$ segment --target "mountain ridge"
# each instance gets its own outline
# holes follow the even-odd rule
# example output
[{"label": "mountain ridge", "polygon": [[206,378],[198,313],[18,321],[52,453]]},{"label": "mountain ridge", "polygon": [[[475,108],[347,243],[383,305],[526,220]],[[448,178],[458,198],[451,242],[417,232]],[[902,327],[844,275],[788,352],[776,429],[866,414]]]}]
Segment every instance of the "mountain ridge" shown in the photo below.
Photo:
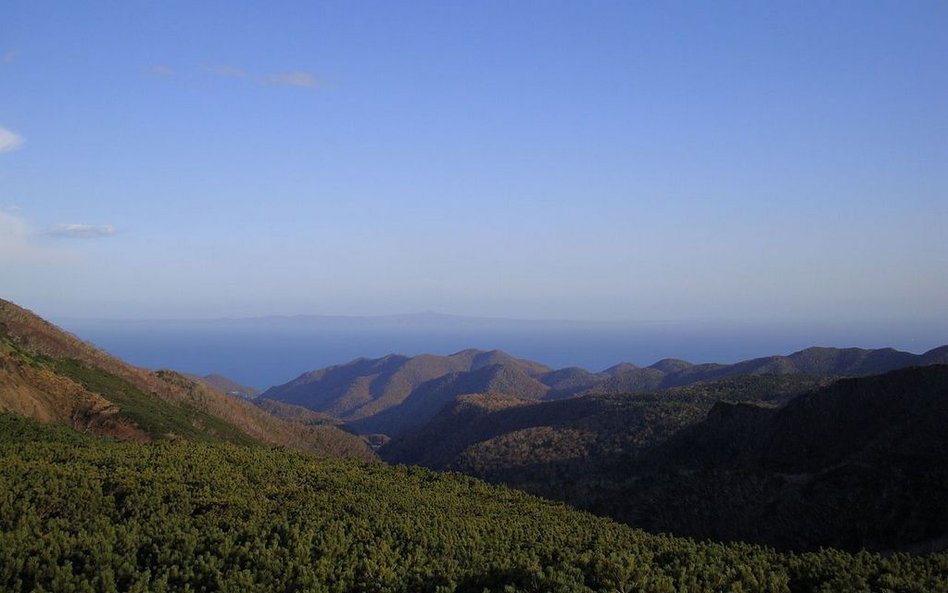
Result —
[{"label": "mountain ridge", "polygon": [[[532,361],[516,358],[500,350],[487,351],[467,349],[446,356],[425,354],[412,357],[394,354],[379,358],[358,358],[350,362],[305,372],[287,383],[267,389],[260,397],[298,405],[336,417],[359,428],[360,432],[401,434],[416,428],[436,415],[442,407],[460,395],[487,392],[528,400],[551,400],[594,394],[640,393],[745,375],[795,375],[821,377],[860,376],[881,373],[908,366],[948,361],[948,345],[919,355],[888,348],[878,349],[811,347],[790,354],[760,357],[731,364],[706,363],[695,364],[679,359],[666,358],[646,367],[623,362],[596,373],[577,367],[554,369]],[[478,375],[483,367],[492,365],[509,366],[508,380],[486,381]]]}]

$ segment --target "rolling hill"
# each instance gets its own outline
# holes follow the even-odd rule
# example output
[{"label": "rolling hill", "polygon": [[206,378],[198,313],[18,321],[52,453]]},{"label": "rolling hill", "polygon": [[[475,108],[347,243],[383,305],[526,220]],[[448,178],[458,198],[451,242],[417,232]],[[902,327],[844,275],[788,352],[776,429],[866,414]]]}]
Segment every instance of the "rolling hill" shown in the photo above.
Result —
[{"label": "rolling hill", "polygon": [[458,395],[473,393],[497,393],[528,400],[539,400],[548,393],[549,387],[527,374],[520,366],[501,364],[492,364],[471,371],[450,373],[419,385],[399,404],[374,415],[351,423],[354,428],[363,433],[399,434],[420,427],[436,415],[440,409],[454,401]]},{"label": "rolling hill", "polygon": [[[267,389],[260,397],[306,407],[315,411],[325,413],[354,424],[399,406],[417,391],[434,395],[430,410],[432,415],[449,399],[448,392],[458,396],[457,389],[481,388],[485,385],[510,385],[511,389],[520,389],[526,382],[534,392],[548,390],[545,386],[530,380],[551,370],[535,362],[516,359],[500,351],[466,350],[447,356],[425,354],[413,357],[391,355],[378,359],[357,359],[349,363],[308,372],[285,384]],[[363,422],[364,432],[377,432],[367,422]],[[393,421],[385,425],[392,430],[401,430]],[[477,373],[468,379],[458,373]],[[482,370],[491,367],[504,367],[499,371]],[[417,406],[413,400],[408,406]]]},{"label": "rolling hill", "polygon": [[779,375],[809,377],[863,376],[915,365],[948,362],[947,346],[919,355],[888,349],[869,350],[861,349],[809,348],[787,356],[771,356],[730,364],[693,364],[679,359],[664,359],[648,367],[622,363],[598,373],[575,367],[554,370],[537,363],[513,357],[501,351],[466,350],[447,356],[425,354],[413,357],[391,355],[377,359],[357,359],[348,363],[308,372],[285,384],[268,389],[261,397],[305,407],[337,418],[350,424],[362,433],[381,433],[398,436],[419,428],[460,395],[479,393],[493,393],[526,400],[556,400],[591,394],[622,394],[647,392],[748,375]]}]

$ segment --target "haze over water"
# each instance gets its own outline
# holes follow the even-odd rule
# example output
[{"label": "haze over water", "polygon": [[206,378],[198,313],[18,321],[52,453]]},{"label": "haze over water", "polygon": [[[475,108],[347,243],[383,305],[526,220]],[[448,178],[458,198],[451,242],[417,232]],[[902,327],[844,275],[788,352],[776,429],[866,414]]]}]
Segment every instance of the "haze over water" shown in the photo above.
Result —
[{"label": "haze over water", "polygon": [[632,324],[485,319],[424,314],[386,317],[279,317],[248,319],[173,321],[101,321],[66,319],[59,321],[65,328],[133,363],[152,368],[170,368],[202,375],[219,372],[241,383],[261,389],[288,381],[306,371],[341,363],[360,357],[378,357],[393,353],[412,355],[423,353],[448,354],[467,348],[498,349],[554,367],[579,366],[596,372],[623,361],[646,366],[666,357],[681,358],[694,362],[729,362],[776,354],[788,354],[812,345],[846,347],[892,347],[918,353],[948,342],[940,333],[923,326],[876,327],[836,325],[784,326],[711,322],[674,323],[662,322]]}]

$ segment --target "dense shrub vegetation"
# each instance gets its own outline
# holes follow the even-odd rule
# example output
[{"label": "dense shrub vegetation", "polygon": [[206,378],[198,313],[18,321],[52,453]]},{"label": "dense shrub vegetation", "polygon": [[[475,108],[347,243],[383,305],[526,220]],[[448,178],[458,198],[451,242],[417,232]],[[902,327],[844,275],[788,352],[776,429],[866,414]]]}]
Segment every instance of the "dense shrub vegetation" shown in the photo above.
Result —
[{"label": "dense shrub vegetation", "polygon": [[69,593],[103,591],[336,591],[340,592],[501,591],[795,592],[881,591],[931,593],[948,592],[948,554],[926,556],[851,554],[834,551],[793,555],[745,544],[716,544],[652,535],[517,492],[457,475],[309,457],[277,449],[168,441],[146,444],[102,440],[0,414],[0,590]]}]

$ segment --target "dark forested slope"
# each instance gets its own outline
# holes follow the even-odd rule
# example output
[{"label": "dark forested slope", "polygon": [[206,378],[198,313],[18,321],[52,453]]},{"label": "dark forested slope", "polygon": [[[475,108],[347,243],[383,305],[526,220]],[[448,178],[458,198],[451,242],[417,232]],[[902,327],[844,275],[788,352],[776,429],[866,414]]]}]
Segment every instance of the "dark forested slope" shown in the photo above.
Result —
[{"label": "dark forested slope", "polygon": [[942,549],[948,546],[948,373],[946,364],[897,370],[883,375],[829,382],[796,375],[749,375],[637,395],[599,395],[539,403],[485,395],[463,397],[421,429],[391,441],[379,451],[385,460],[454,470],[570,503],[650,530],[717,539],[748,540],[797,550],[826,546],[888,550]]},{"label": "dark forested slope", "polygon": [[650,452],[632,472],[640,478],[633,487],[602,502],[598,509],[637,525],[701,537],[754,540],[783,547],[831,546],[849,548],[925,550],[948,548],[948,365],[939,365],[894,371],[880,376],[841,380],[828,387],[798,397],[780,409],[719,403],[702,423],[681,432]]},{"label": "dark forested slope", "polygon": [[820,383],[820,379],[797,375],[757,375],[739,377],[642,394],[599,394],[552,401],[532,402],[495,394],[462,396],[422,428],[394,439],[379,451],[384,460],[394,463],[418,464],[437,469],[457,470],[495,482],[503,482],[542,495],[580,503],[592,494],[591,489],[623,480],[629,464],[648,448],[668,438],[684,427],[700,422],[717,401],[756,401],[776,405]]}]

